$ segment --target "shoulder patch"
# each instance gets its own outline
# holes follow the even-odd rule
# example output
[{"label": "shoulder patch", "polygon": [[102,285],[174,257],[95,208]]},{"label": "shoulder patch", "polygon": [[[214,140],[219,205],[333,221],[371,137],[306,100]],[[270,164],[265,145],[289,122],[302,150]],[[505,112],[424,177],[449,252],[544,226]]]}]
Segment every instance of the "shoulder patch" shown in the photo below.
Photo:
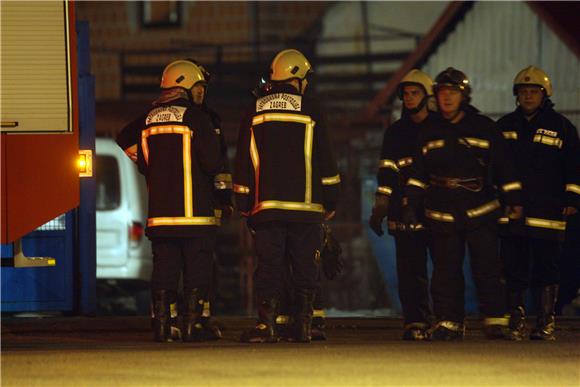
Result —
[{"label": "shoulder patch", "polygon": [[302,96],[284,93],[276,93],[259,98],[256,102],[256,112],[260,112],[268,110],[276,110],[297,111],[301,111]]},{"label": "shoulder patch", "polygon": [[147,116],[146,121],[146,125],[155,123],[178,122],[183,122],[184,114],[187,109],[186,107],[178,106],[162,106],[152,110]]}]

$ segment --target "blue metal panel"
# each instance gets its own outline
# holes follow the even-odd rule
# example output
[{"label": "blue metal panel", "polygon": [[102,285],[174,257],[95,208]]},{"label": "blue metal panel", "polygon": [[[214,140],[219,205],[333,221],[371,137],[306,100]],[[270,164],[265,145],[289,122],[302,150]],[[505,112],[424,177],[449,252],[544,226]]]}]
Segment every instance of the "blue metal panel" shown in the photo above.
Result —
[{"label": "blue metal panel", "polygon": [[[67,230],[58,230],[56,231],[34,231],[23,238],[23,250],[26,256],[48,256],[56,259],[56,266],[46,267],[33,267],[25,268],[1,267],[1,312],[34,311],[47,311],[51,310],[66,311],[73,311],[73,240],[67,237]],[[73,211],[67,213],[65,219],[66,229],[73,228]],[[3,245],[3,258],[8,253],[12,246]]]},{"label": "blue metal panel", "polygon": [[[78,311],[83,314],[93,314],[96,309],[96,226],[95,203],[96,181],[94,177],[83,177],[80,182],[80,204],[77,210],[76,225],[77,231],[76,244],[76,252],[78,256],[76,272],[78,276],[79,291],[77,293]],[[89,24],[85,22],[76,22],[78,58],[79,132],[79,149],[95,151],[95,80],[90,68],[90,55]]]}]

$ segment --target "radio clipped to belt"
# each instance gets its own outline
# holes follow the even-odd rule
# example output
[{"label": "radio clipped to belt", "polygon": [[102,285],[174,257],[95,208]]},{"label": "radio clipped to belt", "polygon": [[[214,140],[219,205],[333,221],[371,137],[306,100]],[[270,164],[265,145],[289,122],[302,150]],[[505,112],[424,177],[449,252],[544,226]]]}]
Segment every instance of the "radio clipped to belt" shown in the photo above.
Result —
[{"label": "radio clipped to belt", "polygon": [[430,175],[430,184],[434,186],[451,189],[455,189],[462,188],[474,192],[479,192],[483,189],[484,183],[484,177],[461,178],[445,177]]}]

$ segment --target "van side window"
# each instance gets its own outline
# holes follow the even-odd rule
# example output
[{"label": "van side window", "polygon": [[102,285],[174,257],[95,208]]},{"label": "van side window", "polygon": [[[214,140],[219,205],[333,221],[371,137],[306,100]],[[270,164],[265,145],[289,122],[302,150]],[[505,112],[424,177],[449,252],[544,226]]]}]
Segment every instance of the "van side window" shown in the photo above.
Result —
[{"label": "van side window", "polygon": [[113,210],[119,207],[120,203],[120,189],[119,166],[116,159],[110,156],[101,156],[97,155],[96,158],[95,172],[96,180],[96,210]]}]

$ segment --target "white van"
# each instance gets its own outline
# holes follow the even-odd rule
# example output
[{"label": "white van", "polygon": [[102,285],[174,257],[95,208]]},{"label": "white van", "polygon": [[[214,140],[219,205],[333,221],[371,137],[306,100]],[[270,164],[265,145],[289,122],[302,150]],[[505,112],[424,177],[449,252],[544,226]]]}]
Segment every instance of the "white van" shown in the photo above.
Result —
[{"label": "white van", "polygon": [[139,174],[135,165],[111,138],[97,138],[95,156],[96,194],[97,266],[97,279],[108,280],[117,280],[109,282],[127,283],[147,285],[150,280],[152,268],[152,254],[150,241],[144,234],[147,211],[147,191],[144,177]]}]

